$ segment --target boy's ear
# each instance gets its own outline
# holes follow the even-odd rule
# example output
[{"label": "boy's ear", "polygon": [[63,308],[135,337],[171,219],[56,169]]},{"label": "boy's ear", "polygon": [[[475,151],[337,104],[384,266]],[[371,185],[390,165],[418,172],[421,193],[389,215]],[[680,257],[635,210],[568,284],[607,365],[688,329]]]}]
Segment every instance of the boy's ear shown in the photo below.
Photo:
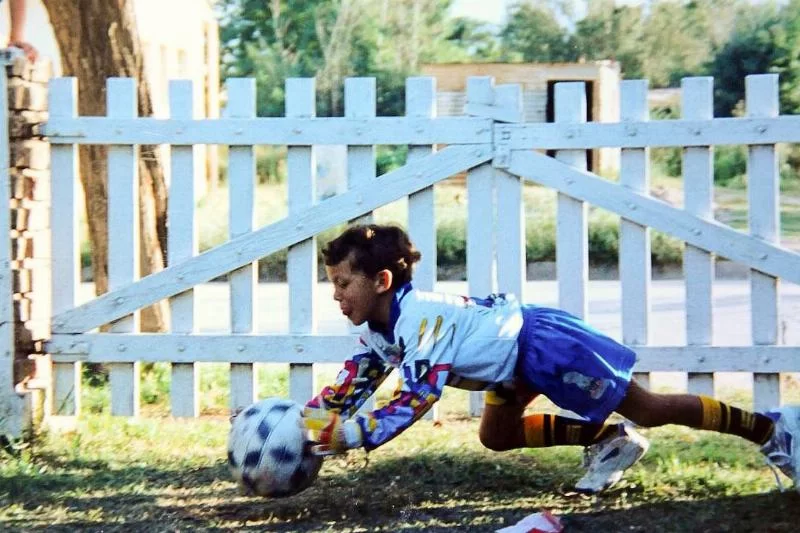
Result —
[{"label": "boy's ear", "polygon": [[393,280],[393,275],[391,271],[387,269],[385,269],[378,272],[375,279],[376,288],[378,293],[382,293],[387,291],[391,288]]}]

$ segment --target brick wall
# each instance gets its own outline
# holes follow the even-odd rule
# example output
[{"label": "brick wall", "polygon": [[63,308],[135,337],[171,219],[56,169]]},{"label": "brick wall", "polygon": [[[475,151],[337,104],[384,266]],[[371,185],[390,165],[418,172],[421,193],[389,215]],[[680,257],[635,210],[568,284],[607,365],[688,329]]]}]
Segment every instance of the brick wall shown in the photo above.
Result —
[{"label": "brick wall", "polygon": [[28,393],[28,415],[41,416],[45,390],[49,381],[49,359],[41,353],[41,340],[49,336],[49,317],[51,313],[50,278],[50,197],[49,145],[40,134],[41,125],[47,120],[47,83],[52,76],[50,62],[41,60],[33,65],[20,56],[7,67],[8,80],[11,232],[11,259],[15,337],[14,381],[18,392]]}]

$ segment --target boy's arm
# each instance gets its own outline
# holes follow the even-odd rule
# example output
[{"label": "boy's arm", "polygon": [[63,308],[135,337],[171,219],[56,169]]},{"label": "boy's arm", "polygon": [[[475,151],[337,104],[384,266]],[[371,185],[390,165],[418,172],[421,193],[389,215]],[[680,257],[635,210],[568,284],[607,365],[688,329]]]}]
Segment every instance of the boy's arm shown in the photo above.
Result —
[{"label": "boy's arm", "polygon": [[315,433],[316,444],[312,449],[317,455],[326,455],[343,453],[350,449],[362,447],[369,451],[387,442],[402,432],[427,412],[440,397],[448,373],[449,365],[429,368],[423,376],[412,376],[412,369],[420,365],[405,365],[400,368],[404,375],[402,385],[395,393],[391,401],[385,406],[369,413],[359,414],[345,421],[338,413],[332,413],[319,409],[306,409],[303,426]]},{"label": "boy's arm", "polygon": [[381,408],[368,413],[361,413],[348,420],[343,420],[336,414],[315,413],[307,418],[306,426],[313,431],[318,431],[317,453],[340,453],[352,448],[363,447],[369,451],[387,442],[398,435],[426,413],[441,396],[449,374],[455,352],[453,340],[455,326],[453,317],[436,316],[430,321],[423,316],[400,316],[395,334],[404,350],[403,361],[399,368],[402,383],[390,402]]},{"label": "boy's arm", "polygon": [[339,373],[334,384],[326,387],[306,404],[307,409],[317,409],[336,414],[349,418],[375,391],[385,379],[393,368],[386,363],[372,350],[357,354],[344,363],[344,367]]},{"label": "boy's arm", "polygon": [[423,416],[441,396],[443,388],[447,378],[449,366],[440,365],[424,370],[424,375],[415,374],[413,364],[401,366],[402,380],[401,386],[396,390],[390,402],[383,407],[371,412],[357,415],[354,420],[361,428],[361,445],[368,451],[384,444],[398,435]]}]

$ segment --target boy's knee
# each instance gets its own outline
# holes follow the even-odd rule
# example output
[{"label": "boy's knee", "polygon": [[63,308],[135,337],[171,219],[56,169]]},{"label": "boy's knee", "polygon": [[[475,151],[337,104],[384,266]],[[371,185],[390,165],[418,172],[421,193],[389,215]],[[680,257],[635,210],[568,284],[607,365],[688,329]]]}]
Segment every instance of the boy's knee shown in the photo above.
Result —
[{"label": "boy's knee", "polygon": [[510,438],[501,432],[484,430],[479,431],[479,440],[484,447],[490,450],[498,452],[505,451],[512,449],[515,447]]}]

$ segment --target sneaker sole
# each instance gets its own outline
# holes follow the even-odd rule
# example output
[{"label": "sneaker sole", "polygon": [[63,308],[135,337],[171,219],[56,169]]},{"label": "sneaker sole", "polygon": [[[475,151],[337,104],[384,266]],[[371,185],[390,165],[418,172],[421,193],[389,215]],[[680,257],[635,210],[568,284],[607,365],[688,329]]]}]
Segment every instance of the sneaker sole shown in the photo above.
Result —
[{"label": "sneaker sole", "polygon": [[598,488],[594,487],[580,487],[580,480],[575,486],[575,491],[584,494],[594,494],[606,490],[618,482],[622,477],[623,472],[638,462],[649,449],[649,442],[642,438],[641,441],[633,441],[625,444],[625,446],[635,445],[638,451],[633,457],[633,459],[611,475],[603,486]]}]

